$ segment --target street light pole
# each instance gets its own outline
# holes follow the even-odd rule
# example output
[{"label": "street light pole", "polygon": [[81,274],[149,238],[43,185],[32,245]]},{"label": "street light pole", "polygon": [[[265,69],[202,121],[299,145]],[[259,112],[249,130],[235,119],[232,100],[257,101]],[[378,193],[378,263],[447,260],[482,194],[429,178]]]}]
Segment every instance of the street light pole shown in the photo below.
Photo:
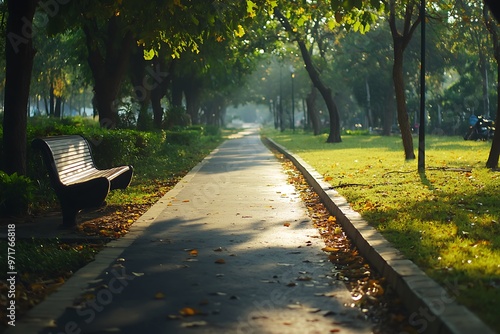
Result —
[{"label": "street light pole", "polygon": [[294,93],[294,84],[295,70],[293,66],[291,65],[290,64],[291,80],[291,93],[292,109],[291,114],[292,112],[292,131],[295,132],[295,112]]},{"label": "street light pole", "polygon": [[420,6],[421,28],[421,51],[420,92],[420,111],[419,138],[418,161],[418,171],[421,173],[425,172],[425,126],[426,122],[425,101],[425,72],[426,74],[425,66],[426,68],[425,62],[426,58],[425,51],[425,23],[426,17],[425,0],[421,0]]},{"label": "street light pole", "polygon": [[282,92],[282,65],[280,65],[280,82],[279,87],[280,95],[278,96],[279,108],[279,122],[280,130],[282,133],[285,129],[284,130],[283,114],[283,110],[282,103],[283,105]]}]

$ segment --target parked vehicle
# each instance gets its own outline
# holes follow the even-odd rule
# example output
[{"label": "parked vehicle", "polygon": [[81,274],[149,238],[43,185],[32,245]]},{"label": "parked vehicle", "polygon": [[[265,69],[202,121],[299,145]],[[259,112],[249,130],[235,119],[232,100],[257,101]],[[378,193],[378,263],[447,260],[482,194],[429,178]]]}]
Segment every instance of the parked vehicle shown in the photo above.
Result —
[{"label": "parked vehicle", "polygon": [[493,138],[495,130],[494,121],[489,119],[487,119],[482,116],[471,115],[469,118],[469,129],[464,136],[464,140],[481,140],[485,141]]}]

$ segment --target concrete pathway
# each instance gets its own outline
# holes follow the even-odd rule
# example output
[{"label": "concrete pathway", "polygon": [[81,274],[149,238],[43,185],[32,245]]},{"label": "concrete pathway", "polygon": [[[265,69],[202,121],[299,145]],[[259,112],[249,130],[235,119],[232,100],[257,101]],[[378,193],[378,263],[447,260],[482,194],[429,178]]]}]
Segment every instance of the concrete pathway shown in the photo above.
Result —
[{"label": "concrete pathway", "polygon": [[306,209],[292,185],[288,184],[280,164],[260,141],[257,129],[250,129],[224,143],[191,172],[134,224],[128,235],[110,243],[92,263],[81,269],[58,291],[23,317],[6,333],[148,333],[259,333],[371,333],[370,326],[357,309],[349,306],[352,300],[344,284],[330,276],[332,267],[322,249],[324,245],[309,220]]}]

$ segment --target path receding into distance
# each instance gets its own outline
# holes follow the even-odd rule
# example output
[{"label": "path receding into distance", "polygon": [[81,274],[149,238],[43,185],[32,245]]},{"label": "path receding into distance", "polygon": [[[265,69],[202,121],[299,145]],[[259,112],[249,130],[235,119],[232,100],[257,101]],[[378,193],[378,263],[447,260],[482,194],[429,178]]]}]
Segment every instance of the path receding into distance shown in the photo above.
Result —
[{"label": "path receding into distance", "polygon": [[321,248],[325,246],[308,217],[306,208],[285,175],[279,162],[260,140],[257,128],[250,128],[224,143],[196,167],[134,224],[126,236],[109,244],[94,261],[76,273],[61,289],[31,311],[6,333],[142,333],[146,334],[165,333],[331,333],[371,333],[370,325],[358,309],[350,307],[352,299],[344,283],[331,277],[333,267]]}]

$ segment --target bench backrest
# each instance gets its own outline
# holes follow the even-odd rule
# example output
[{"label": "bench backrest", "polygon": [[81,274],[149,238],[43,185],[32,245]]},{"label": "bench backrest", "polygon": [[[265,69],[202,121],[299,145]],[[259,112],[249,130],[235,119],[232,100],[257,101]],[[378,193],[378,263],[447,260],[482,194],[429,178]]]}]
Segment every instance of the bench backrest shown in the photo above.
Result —
[{"label": "bench backrest", "polygon": [[71,179],[78,175],[87,171],[96,169],[92,156],[90,145],[85,138],[79,135],[69,135],[65,136],[58,136],[54,137],[38,138],[33,141],[33,145],[42,150],[45,163],[48,166],[50,178],[55,182],[59,182],[63,184],[71,183]]}]

